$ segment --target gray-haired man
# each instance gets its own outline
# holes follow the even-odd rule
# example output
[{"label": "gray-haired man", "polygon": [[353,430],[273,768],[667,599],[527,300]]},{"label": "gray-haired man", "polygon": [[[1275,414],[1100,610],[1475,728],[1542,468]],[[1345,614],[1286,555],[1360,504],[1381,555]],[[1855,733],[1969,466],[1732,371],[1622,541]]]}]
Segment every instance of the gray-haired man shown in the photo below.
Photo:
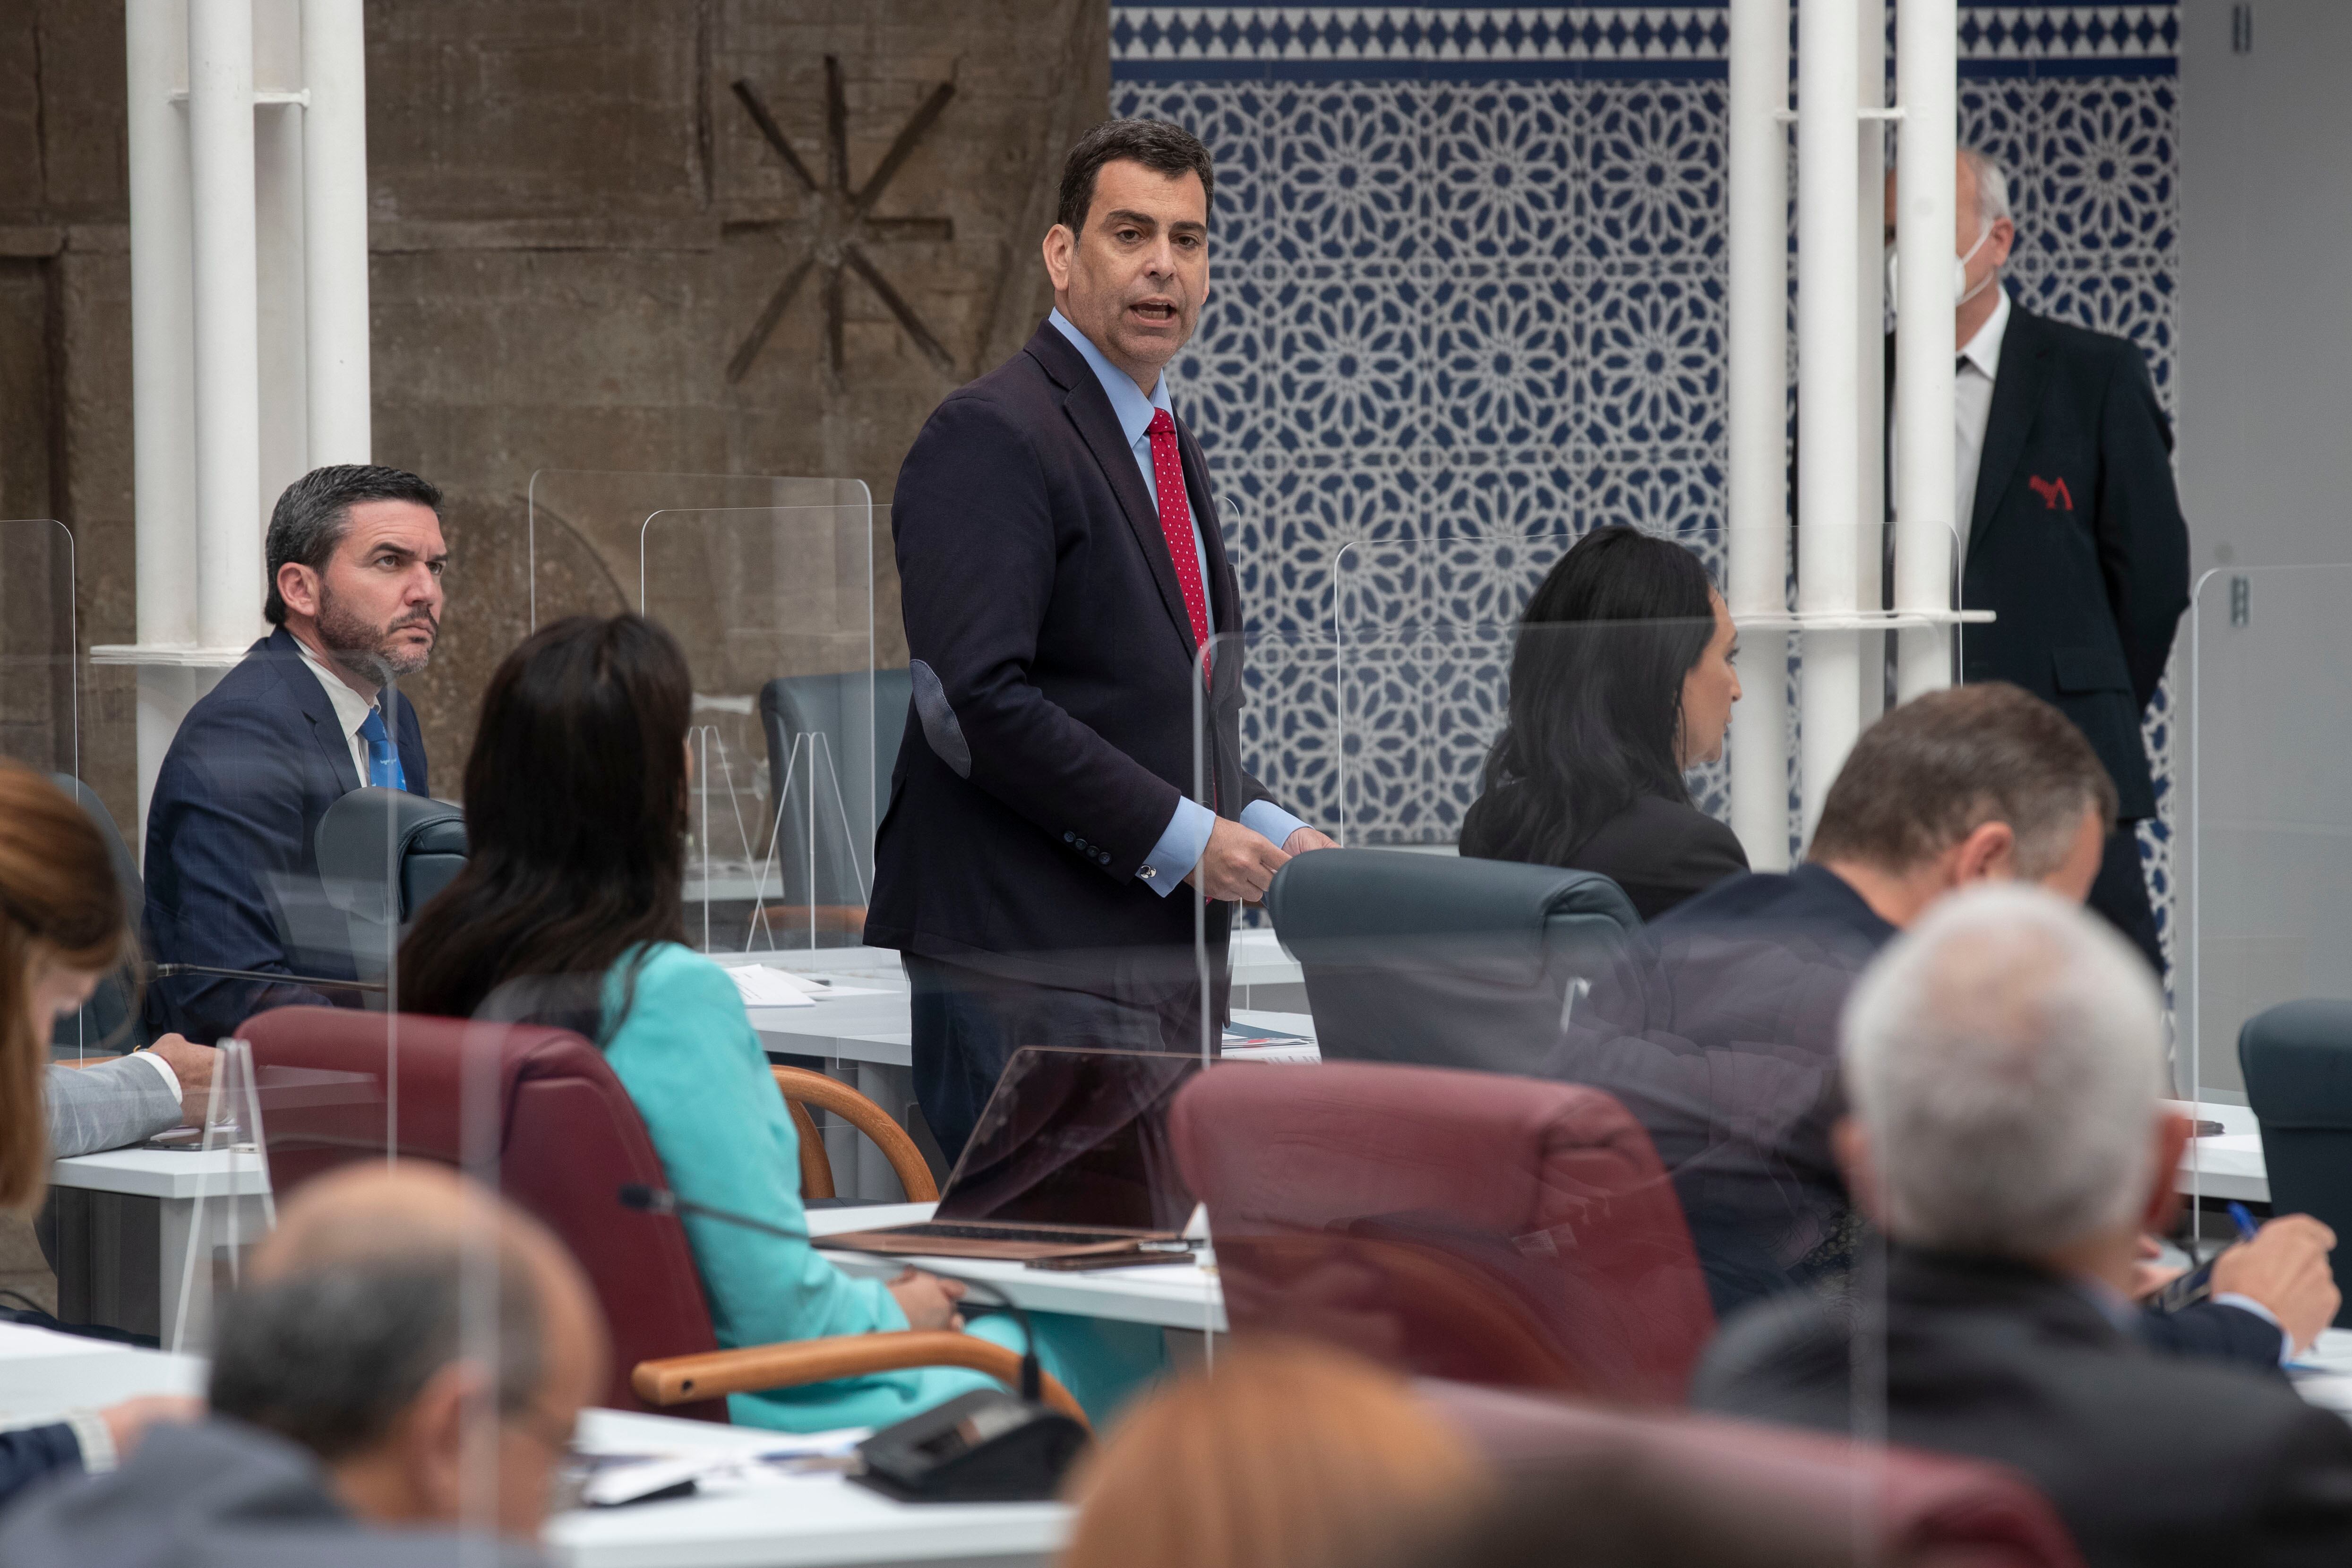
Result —
[{"label": "gray-haired man", "polygon": [[2158,1103],[2164,1075],[2162,1001],[2150,974],[2122,939],[2074,904],[2043,890],[2011,885],[1966,890],[1940,901],[1864,973],[1844,1011],[1843,1060],[1851,1110],[1835,1140],[1851,1189],[1892,1241],[1882,1301],[1859,1313],[1796,1295],[1760,1304],[1729,1320],[1698,1372],[1695,1402],[1720,1412],[1845,1432],[1857,1421],[1899,1444],[1979,1457],[2021,1469],[2052,1499],[2091,1564],[2340,1563],[2352,1553],[2352,1427],[2303,1402],[2276,1373],[2155,1353],[2139,1342],[2133,1291],[2142,1231],[2163,1228],[2179,1206],[2172,1176],[2190,1127]]},{"label": "gray-haired man", "polygon": [[[275,507],[268,535],[268,618],[278,627],[189,712],[163,763],[150,805],[145,863],[147,936],[157,962],[350,979],[351,958],[330,946],[295,953],[289,933],[336,926],[320,883],[313,839],[320,817],[341,796],[368,784],[427,794],[425,756],[413,706],[397,698],[393,683],[425,668],[438,636],[446,551],[436,510],[441,492],[417,476],[379,465],[318,468],[289,486]],[[149,991],[146,1019],[152,1033],[177,1032],[208,1044],[265,1008],[352,999],[350,992],[328,996],[301,986],[193,977],[158,981]]]}]

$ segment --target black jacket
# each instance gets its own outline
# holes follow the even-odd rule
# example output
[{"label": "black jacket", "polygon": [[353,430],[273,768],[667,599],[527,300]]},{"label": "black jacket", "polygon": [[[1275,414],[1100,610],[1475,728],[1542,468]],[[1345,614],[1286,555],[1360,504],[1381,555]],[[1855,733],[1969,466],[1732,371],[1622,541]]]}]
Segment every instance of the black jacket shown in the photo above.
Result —
[{"label": "black jacket", "polygon": [[1607,875],[1621,886],[1643,921],[1653,921],[1696,894],[1748,869],[1742,845],[1727,826],[1686,803],[1646,795],[1608,821],[1566,857],[1550,857],[1540,846],[1506,836],[1497,809],[1501,796],[1532,787],[1523,782],[1501,783],[1475,800],[1464,818],[1459,848],[1465,857],[1546,863]]},{"label": "black jacket", "polygon": [[[1101,385],[1079,351],[1047,322],[1010,361],[950,395],[931,415],[903,464],[893,503],[897,559],[916,693],[878,838],[866,942],[1009,976],[1136,999],[1192,984],[1196,894],[1183,886],[1163,898],[1136,876],[1202,765],[1198,798],[1229,820],[1268,791],[1240,769],[1238,731],[1243,686],[1238,585],[1219,533],[1209,472],[1197,444],[1180,421],[1177,431],[1189,496],[1206,546],[1213,661],[1208,725],[1198,726],[1196,644],[1156,508]],[[1210,904],[1205,930],[1221,956],[1230,907]]]},{"label": "black jacket", "polygon": [[2116,784],[2124,820],[2152,817],[2157,810],[2140,722],[2163,674],[2189,590],[2189,540],[2170,468],[2171,434],[2139,348],[2129,342],[2032,314],[2011,302],[1987,426],[1962,570],[1961,604],[1998,612],[1993,624],[1964,626],[1959,634],[1965,681],[2008,680],[2055,704],[2083,730]]},{"label": "black jacket", "polygon": [[[2340,1563],[2352,1560],[2352,1430],[2340,1416],[2305,1404],[2278,1375],[2153,1354],[2116,1325],[2082,1288],[2023,1263],[1895,1251],[1885,1278],[1885,1437],[1897,1444],[1999,1461],[2025,1472],[2059,1510],[2093,1568]],[[1694,1403],[1717,1412],[1843,1433],[1853,1428],[1855,1387],[1849,1375],[1857,1349],[1874,1366],[1878,1343],[1855,1344],[1852,1314],[1794,1295],[1759,1305],[1727,1323],[1696,1375]]]},{"label": "black jacket", "polygon": [[[149,809],[145,854],[146,933],[155,961],[348,978],[353,976],[346,917],[328,903],[318,868],[314,833],[330,805],[362,784],[331,701],[289,632],[281,627],[261,641],[188,713],[162,763]],[[226,979],[184,977],[158,981],[147,990],[146,1016],[152,1033],[181,1032],[199,1043],[211,1043],[264,1008],[351,1002],[352,994]],[[427,763],[414,706],[393,692],[383,701],[410,793],[428,794]]]}]

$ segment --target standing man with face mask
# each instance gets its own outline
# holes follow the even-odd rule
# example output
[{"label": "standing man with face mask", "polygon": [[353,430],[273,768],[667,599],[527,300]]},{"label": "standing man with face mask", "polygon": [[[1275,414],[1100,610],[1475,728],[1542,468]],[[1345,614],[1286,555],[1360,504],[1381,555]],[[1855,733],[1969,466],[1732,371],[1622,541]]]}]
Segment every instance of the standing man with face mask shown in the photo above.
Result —
[{"label": "standing man with face mask", "polygon": [[1243,615],[1202,453],[1174,412],[1162,370],[1190,337],[1208,292],[1212,165],[1205,148],[1180,127],[1115,120],[1090,130],[1068,154],[1044,256],[1056,307],[1018,355],[941,403],[905,459],[895,495],[895,538],[915,696],[883,823],[866,941],[901,951],[912,990],[914,1074],[924,1114],[950,1160],[962,1149],[1011,1051],[1033,1044],[1198,1051],[1204,1003],[1193,950],[1199,899],[1219,1014],[1232,904],[1257,900],[1289,855],[1331,842],[1280,807],[1239,765]]},{"label": "standing man with face mask", "polygon": [[[372,465],[317,468],[288,487],[275,506],[267,537],[267,619],[276,626],[186,716],[165,756],[150,804],[145,862],[147,936],[156,962],[351,978],[350,956],[331,949],[293,951],[293,933],[335,926],[318,869],[314,839],[320,820],[338,798],[366,785],[427,794],[426,759],[414,707],[398,694],[395,683],[425,668],[438,636],[446,551],[437,514],[440,490],[412,473]],[[349,990],[328,995],[299,985],[186,976],[157,981],[147,992],[149,1027],[209,1043],[264,1008],[355,1000]]]},{"label": "standing man with face mask", "polygon": [[[1963,631],[1961,679],[2011,681],[2054,704],[2083,731],[2116,786],[2120,810],[2088,901],[2161,971],[2162,956],[2138,853],[2136,823],[2157,814],[2151,771],[2140,733],[2189,598],[2188,538],[2170,466],[2171,431],[2137,346],[2027,312],[2010,298],[2000,278],[2016,238],[2005,172],[1982,152],[1960,152],[1956,196],[1956,524],[1960,536],[1962,606],[1996,612],[1996,622]],[[1890,175],[1885,211],[1892,297],[1895,200]],[[1889,338],[1887,385],[1894,386],[1893,339]]]}]

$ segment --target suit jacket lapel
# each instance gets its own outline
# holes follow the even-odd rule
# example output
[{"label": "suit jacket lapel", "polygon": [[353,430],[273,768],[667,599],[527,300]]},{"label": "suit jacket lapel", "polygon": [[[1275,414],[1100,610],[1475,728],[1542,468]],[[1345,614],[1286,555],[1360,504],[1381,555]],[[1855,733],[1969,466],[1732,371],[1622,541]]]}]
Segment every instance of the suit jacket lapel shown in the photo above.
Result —
[{"label": "suit jacket lapel", "polygon": [[349,740],[341,729],[330,697],[290,632],[280,627],[264,643],[278,660],[279,674],[295,705],[310,723],[314,738],[345,794],[359,788],[362,784],[352,758]]},{"label": "suit jacket lapel", "polygon": [[1968,553],[1972,556],[1992,520],[2000,497],[2004,494],[2021,459],[2047,384],[2052,345],[2038,319],[2012,302],[2011,320],[2005,335],[1989,415],[1970,516]]},{"label": "suit jacket lapel", "polygon": [[1163,605],[1189,658],[1198,651],[1159,515],[1108,398],[1085,359],[1049,320],[1034,334],[1027,350],[1064,392],[1063,410],[1094,455],[1114,492],[1159,590]]}]

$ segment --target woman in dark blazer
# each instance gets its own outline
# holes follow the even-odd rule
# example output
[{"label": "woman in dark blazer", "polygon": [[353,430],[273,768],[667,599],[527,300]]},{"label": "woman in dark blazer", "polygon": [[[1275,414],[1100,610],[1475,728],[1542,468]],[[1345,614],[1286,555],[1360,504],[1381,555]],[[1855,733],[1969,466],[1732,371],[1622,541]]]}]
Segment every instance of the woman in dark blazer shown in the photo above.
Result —
[{"label": "woman in dark blazer", "polygon": [[1618,882],[1645,922],[1748,865],[1732,831],[1692,805],[1683,770],[1720,758],[1732,704],[1739,698],[1735,633],[1727,608],[1696,556],[1678,544],[1620,526],[1589,533],[1555,564],[1525,611],[1512,659],[1507,723],[1485,764],[1484,791],[1465,817],[1459,846],[1465,857],[1519,861],[1601,873]]}]

